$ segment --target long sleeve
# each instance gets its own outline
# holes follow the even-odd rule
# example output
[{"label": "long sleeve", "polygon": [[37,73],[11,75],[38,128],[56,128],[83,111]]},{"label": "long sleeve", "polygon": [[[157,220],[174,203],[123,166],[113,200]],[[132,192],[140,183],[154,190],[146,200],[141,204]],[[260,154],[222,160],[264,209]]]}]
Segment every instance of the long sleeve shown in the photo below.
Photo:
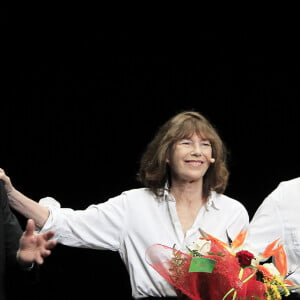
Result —
[{"label": "long sleeve", "polygon": [[6,277],[7,272],[15,270],[17,267],[16,253],[19,247],[19,240],[21,236],[22,230],[20,225],[15,215],[11,211],[8,204],[8,200],[6,194],[2,181],[0,181],[0,299],[5,299],[4,291],[5,289],[5,285],[4,281]]}]

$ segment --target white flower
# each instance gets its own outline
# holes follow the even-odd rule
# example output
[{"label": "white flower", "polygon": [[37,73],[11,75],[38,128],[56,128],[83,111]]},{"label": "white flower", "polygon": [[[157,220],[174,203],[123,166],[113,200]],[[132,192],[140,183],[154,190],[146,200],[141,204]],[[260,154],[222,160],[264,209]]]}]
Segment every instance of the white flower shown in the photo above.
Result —
[{"label": "white flower", "polygon": [[267,263],[263,264],[263,268],[264,266],[271,274],[275,275],[280,276],[280,274],[278,270],[273,263]]},{"label": "white flower", "polygon": [[198,239],[194,242],[193,246],[193,250],[194,250],[198,252],[202,255],[207,255],[211,248],[211,241],[209,240],[202,239]]}]

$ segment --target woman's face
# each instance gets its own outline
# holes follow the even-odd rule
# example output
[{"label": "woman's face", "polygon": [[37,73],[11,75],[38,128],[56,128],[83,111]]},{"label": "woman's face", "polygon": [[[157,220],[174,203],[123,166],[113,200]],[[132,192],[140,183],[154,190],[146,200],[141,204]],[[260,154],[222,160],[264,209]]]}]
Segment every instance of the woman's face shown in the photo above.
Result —
[{"label": "woman's face", "polygon": [[167,158],[167,162],[170,167],[172,179],[183,181],[189,181],[187,182],[202,180],[210,164],[212,157],[212,150],[211,143],[195,133],[191,137],[182,139],[175,143],[172,148]]}]

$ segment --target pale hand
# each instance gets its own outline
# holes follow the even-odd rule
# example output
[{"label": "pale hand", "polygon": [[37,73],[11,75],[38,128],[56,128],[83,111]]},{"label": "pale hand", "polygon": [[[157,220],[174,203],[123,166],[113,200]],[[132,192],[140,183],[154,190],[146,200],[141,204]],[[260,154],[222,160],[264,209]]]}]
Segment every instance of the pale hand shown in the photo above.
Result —
[{"label": "pale hand", "polygon": [[39,234],[35,233],[35,225],[34,220],[30,219],[27,222],[26,229],[20,239],[19,249],[17,255],[18,260],[20,264],[25,265],[29,265],[35,262],[38,264],[43,264],[44,258],[48,257],[51,253],[51,249],[55,247],[57,243],[56,240],[51,240],[54,236],[54,231],[48,231],[44,233]]}]

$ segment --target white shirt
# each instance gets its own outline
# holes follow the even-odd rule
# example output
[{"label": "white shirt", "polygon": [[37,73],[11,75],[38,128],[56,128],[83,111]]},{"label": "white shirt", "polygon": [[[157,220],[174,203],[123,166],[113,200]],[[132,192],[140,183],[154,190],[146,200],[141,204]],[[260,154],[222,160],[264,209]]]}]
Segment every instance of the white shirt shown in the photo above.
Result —
[{"label": "white shirt", "polygon": [[61,208],[47,204],[50,210],[50,215],[42,231],[55,230],[58,242],[68,246],[106,250],[118,251],[129,273],[133,298],[141,298],[151,296],[176,296],[174,288],[146,262],[145,256],[147,248],[152,245],[158,243],[171,247],[175,245],[178,250],[186,251],[196,239],[200,237],[199,228],[226,242],[227,241],[226,230],[232,239],[243,229],[248,226],[249,216],[244,206],[239,202],[224,195],[217,194],[213,192],[207,204],[201,208],[192,227],[184,234],[176,210],[176,200],[165,190],[164,197],[157,198],[148,188],[141,188],[127,191],[118,196],[96,205],[91,205],[85,210],[74,210],[67,208]]},{"label": "white shirt", "polygon": [[251,247],[261,253],[269,243],[273,242],[275,239],[280,238],[280,241],[284,246],[287,255],[288,265],[288,272],[295,271],[298,266],[299,270],[287,278],[300,285],[300,177],[287,181],[281,182],[278,186],[262,203],[251,220],[246,241]]}]

